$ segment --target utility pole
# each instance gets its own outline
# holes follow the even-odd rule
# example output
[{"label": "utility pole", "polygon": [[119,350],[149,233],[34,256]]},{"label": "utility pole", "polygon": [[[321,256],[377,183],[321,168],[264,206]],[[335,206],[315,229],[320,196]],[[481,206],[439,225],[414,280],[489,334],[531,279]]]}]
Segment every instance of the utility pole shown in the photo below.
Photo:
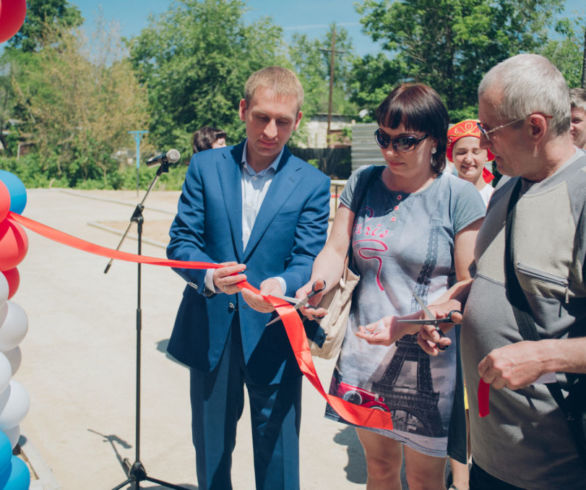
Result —
[{"label": "utility pole", "polygon": [[332,32],[331,45],[330,49],[321,49],[321,51],[330,53],[330,72],[329,89],[328,110],[327,133],[326,137],[328,146],[329,142],[331,130],[331,122],[333,110],[333,94],[334,80],[335,58],[335,53],[343,54],[347,51],[336,51],[335,47],[336,43],[336,24],[332,24]]},{"label": "utility pole", "polygon": [[335,23],[333,26],[331,44],[330,69],[329,91],[328,110],[327,134],[326,137],[327,142],[328,146],[330,142],[331,121],[333,106],[333,97],[334,75],[335,53],[336,32],[336,28]]}]

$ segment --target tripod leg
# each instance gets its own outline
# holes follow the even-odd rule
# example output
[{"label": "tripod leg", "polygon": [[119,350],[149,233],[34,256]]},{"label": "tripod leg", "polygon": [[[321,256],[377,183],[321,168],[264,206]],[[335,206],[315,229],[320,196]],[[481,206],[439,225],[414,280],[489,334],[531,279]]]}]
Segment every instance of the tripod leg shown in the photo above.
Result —
[{"label": "tripod leg", "polygon": [[155,483],[157,483],[167,488],[169,488],[179,490],[189,490],[185,487],[184,487],[172,484],[169,483],[158,479],[149,477],[147,475],[146,480]]},{"label": "tripod leg", "polygon": [[132,481],[131,479],[127,479],[127,480],[113,488],[112,490],[119,490],[128,485],[132,483]]}]

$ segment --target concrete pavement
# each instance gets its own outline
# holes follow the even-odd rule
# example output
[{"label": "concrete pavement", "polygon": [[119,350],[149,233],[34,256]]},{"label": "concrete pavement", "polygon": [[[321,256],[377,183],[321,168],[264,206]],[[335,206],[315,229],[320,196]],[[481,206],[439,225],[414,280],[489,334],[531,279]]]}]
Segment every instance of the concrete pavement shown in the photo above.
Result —
[{"label": "concrete pavement", "polygon": [[[30,251],[19,266],[21,285],[12,300],[22,306],[29,318],[29,331],[22,344],[22,365],[14,377],[24,385],[31,397],[31,410],[21,425],[23,450],[37,476],[31,488],[101,490],[115,487],[126,479],[121,466],[121,459],[135,460],[135,378],[137,265],[115,261],[108,274],[103,274],[107,259],[69,248],[27,231]],[[165,349],[184,284],[182,279],[169,269],[155,266],[142,266],[142,402],[140,458],[149,476],[193,489],[197,488],[194,467],[194,450],[191,443],[187,368],[166,357]],[[367,479],[362,450],[353,430],[323,418],[325,402],[309,383],[304,382],[301,446],[301,480],[303,489],[353,489],[363,487]],[[46,189],[28,191],[28,202],[23,215],[73,235],[115,249],[137,202],[136,191],[73,191]],[[146,200],[144,255],[163,257],[167,231],[175,211],[179,192],[155,191]],[[246,408],[239,427],[233,466],[233,480],[236,490],[254,488],[249,415]],[[317,359],[316,364],[322,383],[328,387],[333,362]],[[136,253],[137,241],[129,237],[121,250]],[[142,488],[165,488],[144,481]]]}]

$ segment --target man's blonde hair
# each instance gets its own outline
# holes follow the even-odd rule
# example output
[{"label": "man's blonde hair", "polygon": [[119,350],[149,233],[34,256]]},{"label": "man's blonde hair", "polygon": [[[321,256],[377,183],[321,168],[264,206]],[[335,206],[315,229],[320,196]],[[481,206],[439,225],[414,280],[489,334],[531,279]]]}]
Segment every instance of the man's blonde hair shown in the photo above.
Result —
[{"label": "man's blonde hair", "polygon": [[293,71],[279,66],[269,66],[253,73],[248,79],[245,85],[245,94],[244,98],[247,105],[249,105],[256,91],[259,87],[263,87],[271,89],[278,95],[287,96],[291,95],[297,97],[297,111],[299,111],[303,103],[304,95],[304,90],[299,80]]}]

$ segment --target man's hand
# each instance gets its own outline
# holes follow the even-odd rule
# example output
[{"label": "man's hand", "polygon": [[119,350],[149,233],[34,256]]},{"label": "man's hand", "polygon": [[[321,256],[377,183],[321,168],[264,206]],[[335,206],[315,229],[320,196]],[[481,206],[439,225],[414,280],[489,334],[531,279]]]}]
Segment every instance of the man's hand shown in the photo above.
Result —
[{"label": "man's hand", "polygon": [[492,350],[478,365],[478,372],[483,381],[491,385],[493,388],[500,389],[504,387],[514,390],[523,388],[531,384],[546,372],[544,368],[544,363],[540,355],[540,342],[530,341],[521,341]]},{"label": "man's hand", "polygon": [[226,262],[219,265],[223,267],[214,270],[213,279],[214,286],[217,292],[221,292],[227,294],[235,294],[240,292],[240,288],[235,285],[246,280],[246,275],[241,273],[246,269],[246,265],[233,262]]},{"label": "man's hand", "polygon": [[279,281],[274,278],[268,278],[260,284],[260,294],[256,294],[247,289],[242,289],[241,292],[243,298],[251,308],[262,313],[269,313],[275,310],[274,308],[263,296],[271,296],[284,294]]}]

